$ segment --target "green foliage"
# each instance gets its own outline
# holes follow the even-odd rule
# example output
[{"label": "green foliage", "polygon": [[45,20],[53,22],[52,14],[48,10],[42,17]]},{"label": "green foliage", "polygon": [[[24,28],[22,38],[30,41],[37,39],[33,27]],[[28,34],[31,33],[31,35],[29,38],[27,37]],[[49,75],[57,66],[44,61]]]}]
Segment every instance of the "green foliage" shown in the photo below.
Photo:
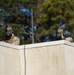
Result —
[{"label": "green foliage", "polygon": [[0,3],[1,7],[7,8],[5,9],[10,8],[11,8],[15,5],[13,4],[19,3],[24,6],[27,7],[31,8],[35,8],[36,4],[37,4],[37,0],[36,1],[32,0],[31,1],[29,0],[1,0],[1,5]]},{"label": "green foliage", "polygon": [[4,39],[4,38],[5,30],[4,32],[5,27],[0,27],[0,40],[3,41]]},{"label": "green foliage", "polygon": [[[42,4],[39,10],[39,13],[41,13],[39,19],[37,19],[37,21],[38,23],[47,25],[46,29],[45,27],[44,25],[44,29],[45,29],[50,33],[48,34],[54,33],[52,32],[56,31],[56,29],[60,26],[60,22],[64,22],[66,24],[65,29],[71,32],[73,34],[71,34],[73,37],[74,33],[74,1],[72,0],[45,0]],[[44,31],[45,30],[41,31],[44,32]],[[48,27],[48,31],[47,29]]]},{"label": "green foliage", "polygon": [[[14,33],[14,34],[20,38],[21,42],[21,44],[27,43],[31,43],[32,40],[31,39],[23,41],[21,39],[22,34],[21,33],[22,29],[20,24],[23,24],[24,21],[25,23],[25,18],[21,15],[20,15],[18,10],[19,8],[18,9],[16,5],[18,2],[21,7],[24,6],[31,9],[31,7],[34,11],[34,21],[38,24],[39,24],[41,28],[42,28],[40,33],[38,34],[40,34],[40,38],[42,38],[42,36],[46,37],[45,36],[50,34],[53,35],[53,33],[58,29],[56,28],[60,27],[60,23],[63,22],[64,22],[66,26],[65,25],[65,30],[67,30],[71,32],[71,35],[74,39],[74,0],[1,0],[0,3],[0,7],[5,8],[6,11],[7,9],[7,11],[0,13],[0,21],[4,21],[4,26],[2,27],[0,27],[0,32],[1,30],[0,35],[0,40],[3,40],[5,27],[5,21],[3,17],[8,13],[13,16],[11,17],[6,19],[7,22],[9,22],[9,25],[13,27]],[[14,13],[15,14],[19,15],[16,17],[14,17]],[[24,20],[22,23],[22,18]],[[31,22],[30,20],[29,22]],[[29,25],[31,25],[30,23]]]}]

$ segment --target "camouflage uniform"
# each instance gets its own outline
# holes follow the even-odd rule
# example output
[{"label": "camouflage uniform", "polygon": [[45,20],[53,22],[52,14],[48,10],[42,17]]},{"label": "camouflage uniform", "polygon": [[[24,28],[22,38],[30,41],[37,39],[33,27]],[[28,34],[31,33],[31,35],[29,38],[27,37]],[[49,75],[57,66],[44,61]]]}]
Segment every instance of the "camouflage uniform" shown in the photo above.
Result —
[{"label": "camouflage uniform", "polygon": [[17,45],[21,44],[20,43],[20,41],[18,37],[14,36],[14,34],[12,34],[11,38],[5,42]]},{"label": "camouflage uniform", "polygon": [[69,37],[65,38],[64,36],[64,32],[62,28],[58,28],[58,33],[60,33],[61,39],[68,40],[66,41],[73,42],[73,38],[71,37]]},{"label": "camouflage uniform", "polygon": [[15,45],[19,45],[20,43],[20,42],[19,38],[15,36],[12,32],[13,32],[12,27],[7,27],[7,33],[10,34],[11,34],[11,38],[5,41],[8,43],[15,44]]}]

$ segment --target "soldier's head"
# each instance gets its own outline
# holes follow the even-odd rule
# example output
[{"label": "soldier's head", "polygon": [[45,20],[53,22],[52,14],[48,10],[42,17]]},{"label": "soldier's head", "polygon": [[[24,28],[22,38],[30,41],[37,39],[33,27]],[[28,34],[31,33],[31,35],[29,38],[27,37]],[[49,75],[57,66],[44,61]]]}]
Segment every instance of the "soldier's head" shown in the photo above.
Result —
[{"label": "soldier's head", "polygon": [[6,32],[5,39],[8,40],[11,38],[13,31],[12,27],[8,26],[6,30]]},{"label": "soldier's head", "polygon": [[64,30],[62,28],[58,28],[57,32],[57,36],[60,37],[61,37],[61,34],[64,34]]},{"label": "soldier's head", "polygon": [[8,34],[12,34],[13,30],[12,27],[8,26],[7,28],[7,32]]},{"label": "soldier's head", "polygon": [[58,33],[63,33],[64,32],[62,28],[58,28],[58,32],[57,30]]}]

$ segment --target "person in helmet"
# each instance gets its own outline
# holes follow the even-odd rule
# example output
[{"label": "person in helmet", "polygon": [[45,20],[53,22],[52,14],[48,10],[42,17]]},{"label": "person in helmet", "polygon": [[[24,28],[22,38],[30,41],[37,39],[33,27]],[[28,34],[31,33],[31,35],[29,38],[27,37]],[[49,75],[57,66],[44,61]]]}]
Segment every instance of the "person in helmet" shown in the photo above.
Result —
[{"label": "person in helmet", "polygon": [[8,26],[6,29],[5,38],[5,42],[17,45],[21,44],[20,43],[20,41],[18,37],[17,37],[13,34],[13,30],[12,27]]},{"label": "person in helmet", "polygon": [[71,37],[65,37],[64,34],[64,30],[62,28],[58,28],[57,33],[56,40],[66,40],[70,42],[73,42],[73,38]]},{"label": "person in helmet", "polygon": [[56,40],[61,40],[65,39],[64,34],[64,32],[62,28],[58,28],[56,36]]}]

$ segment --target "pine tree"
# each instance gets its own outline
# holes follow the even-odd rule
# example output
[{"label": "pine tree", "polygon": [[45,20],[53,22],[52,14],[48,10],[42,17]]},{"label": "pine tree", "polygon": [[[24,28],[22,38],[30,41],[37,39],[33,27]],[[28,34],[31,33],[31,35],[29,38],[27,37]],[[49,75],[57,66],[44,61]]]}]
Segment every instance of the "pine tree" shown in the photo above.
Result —
[{"label": "pine tree", "polygon": [[[66,0],[68,1],[64,0],[57,0],[59,1],[53,0],[45,0],[42,4],[39,10],[40,16],[38,20],[37,18],[37,23],[42,24],[40,25],[44,28],[43,29],[41,33],[41,35],[45,36],[50,34],[50,35],[52,38],[55,31],[56,33],[57,28],[61,26],[61,25],[65,25],[64,29],[66,32],[66,30],[70,32],[71,33],[70,36],[72,36],[74,39],[74,26],[73,28],[74,24],[74,1],[72,0]],[[55,38],[51,39],[52,40]]]}]

